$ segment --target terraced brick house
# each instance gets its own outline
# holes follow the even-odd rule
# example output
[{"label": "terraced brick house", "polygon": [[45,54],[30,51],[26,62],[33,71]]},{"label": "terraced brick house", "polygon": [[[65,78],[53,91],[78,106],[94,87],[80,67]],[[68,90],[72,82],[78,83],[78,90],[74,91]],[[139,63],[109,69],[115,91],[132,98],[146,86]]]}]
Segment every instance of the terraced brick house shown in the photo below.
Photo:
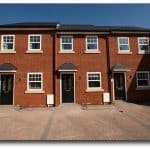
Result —
[{"label": "terraced brick house", "polygon": [[105,26],[83,25],[71,25],[56,23],[44,23],[38,22],[40,23],[20,23],[4,25],[0,25],[0,39],[1,37],[0,48],[0,105],[10,105],[26,107],[26,106],[39,107],[43,107],[51,105],[56,106],[62,103],[95,104],[99,104],[112,103],[116,100],[137,101],[149,101],[150,93],[150,55],[149,43],[150,29],[135,27]]}]

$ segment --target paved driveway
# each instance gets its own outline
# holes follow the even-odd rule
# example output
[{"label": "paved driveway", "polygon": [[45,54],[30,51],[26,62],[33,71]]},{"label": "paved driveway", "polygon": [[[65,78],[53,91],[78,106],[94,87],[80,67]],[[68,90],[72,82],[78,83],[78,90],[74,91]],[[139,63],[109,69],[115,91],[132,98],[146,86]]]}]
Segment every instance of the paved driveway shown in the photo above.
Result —
[{"label": "paved driveway", "polygon": [[90,106],[86,109],[83,109],[80,105],[74,104],[64,104],[54,108],[27,108],[20,110],[15,109],[12,107],[4,106],[0,106],[0,140],[150,140],[150,106],[138,105],[119,101],[114,105],[94,106]]}]

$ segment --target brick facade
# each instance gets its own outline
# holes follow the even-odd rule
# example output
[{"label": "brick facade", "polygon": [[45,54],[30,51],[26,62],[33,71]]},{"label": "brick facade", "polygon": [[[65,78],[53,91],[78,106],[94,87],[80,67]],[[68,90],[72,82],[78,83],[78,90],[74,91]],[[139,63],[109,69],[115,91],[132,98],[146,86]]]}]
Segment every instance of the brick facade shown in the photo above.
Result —
[{"label": "brick facade", "polygon": [[[128,34],[111,34],[108,30],[107,33],[102,33],[102,31],[95,31],[92,33],[87,31],[82,33],[82,31],[78,32],[69,33],[73,38],[73,53],[64,53],[60,52],[60,35],[69,35],[64,30],[62,34],[58,30],[57,32],[57,27],[49,30],[43,30],[43,28],[39,30],[32,26],[32,30],[25,29],[24,31],[19,29],[12,31],[4,31],[0,29],[0,35],[7,34],[15,35],[15,49],[16,53],[0,53],[0,64],[6,63],[10,63],[17,67],[16,73],[13,73],[15,75],[14,79],[13,96],[13,104],[23,106],[47,106],[47,94],[54,94],[54,105],[57,106],[62,103],[61,96],[61,78],[60,74],[63,73],[58,71],[58,68],[65,63],[71,63],[77,67],[77,71],[71,71],[74,75],[75,79],[74,102],[80,104],[84,103],[93,104],[104,104],[103,99],[103,92],[110,92],[110,102],[114,101],[113,76],[111,69],[114,65],[118,63],[123,64],[129,67],[131,71],[125,71],[125,79],[127,99],[129,101],[138,101],[149,100],[150,94],[150,88],[141,90],[137,90],[136,85],[136,71],[150,71],[150,65],[149,63],[150,55],[146,54],[138,54],[138,47],[137,38],[142,36],[145,37],[149,36],[150,34],[132,34],[135,32]],[[39,93],[27,93],[27,72],[43,72],[43,92]],[[102,87],[101,91],[87,91],[87,72],[101,72],[102,83]],[[27,53],[28,47],[28,34],[40,34],[42,38],[41,46],[42,53]],[[87,35],[98,35],[98,47],[99,53],[86,53],[86,44],[85,40]],[[131,54],[118,54],[118,37],[125,37],[129,37],[130,47]],[[0,74],[13,74],[8,72],[1,72]],[[0,40],[1,41],[1,35]],[[1,48],[1,42],[0,43]]]}]

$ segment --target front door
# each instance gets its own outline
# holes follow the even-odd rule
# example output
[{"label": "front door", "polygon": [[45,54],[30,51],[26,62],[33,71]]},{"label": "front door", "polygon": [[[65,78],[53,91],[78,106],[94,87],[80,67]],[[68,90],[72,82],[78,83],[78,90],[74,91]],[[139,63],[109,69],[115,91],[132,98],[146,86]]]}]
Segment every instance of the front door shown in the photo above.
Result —
[{"label": "front door", "polygon": [[125,84],[125,77],[124,73],[114,73],[114,84],[115,96],[115,100],[125,100],[126,99]]},{"label": "front door", "polygon": [[13,75],[1,75],[1,79],[0,92],[0,104],[3,105],[12,105],[13,103]]},{"label": "front door", "polygon": [[63,74],[61,75],[62,85],[62,102],[65,103],[70,103],[74,102],[74,74]]}]

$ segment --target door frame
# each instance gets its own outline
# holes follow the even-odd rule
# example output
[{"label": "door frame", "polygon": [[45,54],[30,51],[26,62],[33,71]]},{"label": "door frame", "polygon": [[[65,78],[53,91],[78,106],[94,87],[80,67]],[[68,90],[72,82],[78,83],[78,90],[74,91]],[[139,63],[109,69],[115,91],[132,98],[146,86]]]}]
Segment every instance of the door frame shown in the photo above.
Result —
[{"label": "door frame", "polygon": [[9,105],[13,106],[15,103],[15,73],[9,72],[0,72],[0,91],[1,89],[1,75],[13,75],[13,89],[12,93],[13,91],[13,97],[12,95],[13,101],[13,103]]},{"label": "door frame", "polygon": [[62,101],[62,75],[65,74],[73,74],[74,80],[74,101],[73,99],[74,102],[72,103],[76,103],[75,96],[75,86],[76,88],[75,83],[75,72],[60,72],[60,104],[64,103]]},{"label": "door frame", "polygon": [[126,72],[114,72],[112,73],[112,77],[113,91],[113,101],[116,101],[115,96],[115,89],[114,78],[114,74],[120,73],[124,74],[124,79],[125,81],[124,82],[125,86],[124,84],[125,88],[125,101],[127,101],[127,92],[126,79]]}]

